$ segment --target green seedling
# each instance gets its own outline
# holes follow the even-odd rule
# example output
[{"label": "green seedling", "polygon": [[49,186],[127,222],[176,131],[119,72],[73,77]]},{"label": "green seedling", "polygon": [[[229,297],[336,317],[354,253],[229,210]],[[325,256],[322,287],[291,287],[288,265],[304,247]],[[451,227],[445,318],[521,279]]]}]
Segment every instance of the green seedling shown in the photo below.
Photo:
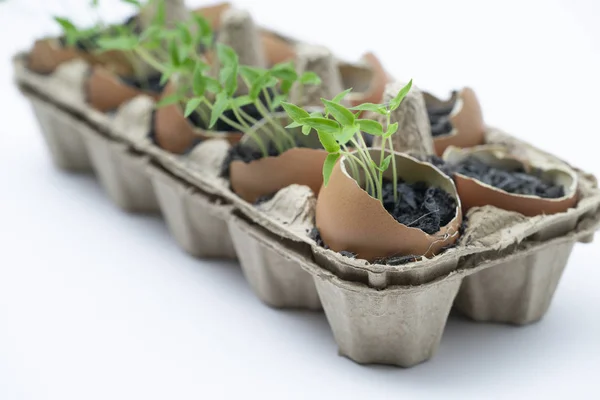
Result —
[{"label": "green seedling", "polygon": [[[141,59],[161,73],[161,84],[165,84],[171,77],[177,77],[176,93],[165,97],[158,102],[157,107],[178,103],[182,104],[186,118],[195,112],[207,128],[213,128],[219,119],[240,132],[252,134],[264,157],[269,155],[268,147],[261,138],[254,134],[253,127],[261,120],[265,121],[269,138],[279,153],[297,146],[294,138],[284,127],[280,120],[273,118],[273,114],[281,109],[282,104],[288,100],[291,89],[296,86],[300,92],[305,85],[320,85],[320,78],[311,72],[298,75],[292,62],[278,64],[269,69],[240,65],[238,56],[232,48],[224,45],[213,46],[213,33],[209,24],[204,18],[194,15],[190,21],[180,22],[174,27],[166,27],[164,1],[159,0],[156,14],[150,26],[140,33],[129,27],[116,27],[110,30],[95,28],[88,31],[79,29],[66,18],[55,18],[62,27],[69,45],[94,35],[94,46],[100,51],[117,50]],[[216,50],[219,67],[217,73],[207,61],[202,51]],[[252,105],[257,109],[258,117],[248,114],[243,107],[248,105]],[[121,0],[139,8],[143,6],[138,1]],[[244,94],[240,95],[240,83],[245,86]],[[236,120],[230,117],[232,112]]]},{"label": "green seedling", "polygon": [[[291,103],[282,103],[284,108],[293,122],[288,127],[301,127],[304,134],[309,134],[314,130],[328,154],[323,166],[323,172],[324,184],[327,185],[334,167],[339,158],[343,156],[348,160],[351,174],[354,179],[358,181],[362,175],[365,180],[365,190],[374,198],[383,201],[383,177],[391,162],[393,171],[394,198],[397,202],[397,172],[393,154],[384,157],[386,144],[393,153],[393,148],[392,135],[398,131],[398,123],[391,123],[391,113],[398,108],[412,86],[412,79],[388,104],[382,104],[364,103],[355,107],[348,108],[341,104],[345,97],[352,89],[346,90],[331,100],[322,99],[326,114],[311,113]],[[364,140],[361,132],[382,137],[382,145],[379,163],[375,162],[372,158]],[[384,125],[377,121],[370,119],[364,119],[357,117],[364,111],[369,111],[384,117]]]}]

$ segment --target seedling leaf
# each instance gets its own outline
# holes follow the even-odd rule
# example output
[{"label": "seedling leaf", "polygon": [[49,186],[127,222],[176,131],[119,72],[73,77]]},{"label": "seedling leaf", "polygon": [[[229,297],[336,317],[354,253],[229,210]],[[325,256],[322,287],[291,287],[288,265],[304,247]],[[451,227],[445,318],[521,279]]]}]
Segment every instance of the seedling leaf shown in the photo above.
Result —
[{"label": "seedling leaf", "polygon": [[379,169],[381,172],[385,172],[388,168],[392,157],[392,155],[390,154],[384,158]]},{"label": "seedling leaf", "polygon": [[348,126],[344,126],[337,136],[336,138],[340,145],[344,145],[348,143],[352,138],[360,129],[360,128],[359,124],[355,123],[355,124]]},{"label": "seedling leaf", "polygon": [[217,94],[215,102],[211,111],[211,116],[210,121],[209,128],[212,128],[216,123],[223,113],[228,107],[229,103],[229,99],[224,91]]},{"label": "seedling leaf", "polygon": [[204,98],[198,97],[194,97],[188,101],[185,108],[184,115],[186,118],[192,114],[199,106]]},{"label": "seedling leaf", "polygon": [[343,99],[352,91],[352,88],[350,88],[340,93],[334,97],[331,101],[334,103],[340,104]]},{"label": "seedling leaf", "polygon": [[326,118],[314,117],[309,117],[301,120],[300,122],[311,127],[312,128],[318,131],[333,134],[337,134],[341,128],[339,123],[335,121]]},{"label": "seedling leaf", "polygon": [[325,106],[327,112],[333,116],[342,126],[346,126],[353,125],[355,121],[355,115],[349,110],[343,106],[334,102],[325,99],[321,99]]},{"label": "seedling leaf", "polygon": [[281,104],[288,115],[294,122],[298,123],[302,120],[310,117],[309,113],[307,112],[303,109],[293,104],[285,102],[282,102]]},{"label": "seedling leaf", "polygon": [[334,166],[335,167],[336,163],[340,156],[339,151],[338,153],[328,154],[325,161],[323,165],[323,175],[324,185],[327,186],[329,182]]},{"label": "seedling leaf", "polygon": [[320,141],[324,148],[328,153],[338,153],[340,150],[340,146],[336,140],[333,134],[317,129],[318,136]]},{"label": "seedling leaf", "polygon": [[385,134],[384,133],[384,138],[386,139],[393,135],[393,134],[397,132],[399,126],[397,121],[396,123],[390,124]]},{"label": "seedling leaf", "polygon": [[300,83],[304,85],[319,85],[321,84],[321,80],[319,76],[315,73],[310,71],[303,73],[301,77],[300,78]]},{"label": "seedling leaf", "polygon": [[385,106],[379,104],[367,103],[363,103],[363,104],[350,108],[352,110],[365,111],[369,111],[384,115],[386,114],[386,110]]},{"label": "seedling leaf", "polygon": [[405,96],[407,95],[410,90],[412,86],[412,79],[411,79],[408,84],[405,85],[399,92],[396,96],[395,98],[390,101],[390,110],[396,110],[400,105]]},{"label": "seedling leaf", "polygon": [[356,121],[360,126],[360,130],[369,134],[376,136],[382,136],[384,133],[382,125],[378,122],[373,120],[367,119],[360,119]]}]

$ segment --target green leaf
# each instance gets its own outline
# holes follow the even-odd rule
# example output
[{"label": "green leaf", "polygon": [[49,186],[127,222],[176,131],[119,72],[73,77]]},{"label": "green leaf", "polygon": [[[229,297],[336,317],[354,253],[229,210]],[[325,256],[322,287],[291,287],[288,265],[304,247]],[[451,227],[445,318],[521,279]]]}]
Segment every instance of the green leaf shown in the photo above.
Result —
[{"label": "green leaf", "polygon": [[197,27],[196,43],[201,44],[208,47],[212,44],[213,34],[212,28],[209,22],[202,16],[197,14],[193,14],[192,16]]},{"label": "green leaf", "polygon": [[225,92],[221,92],[217,94],[216,99],[211,112],[211,116],[210,121],[209,128],[212,128],[216,123],[223,113],[229,106],[229,99]]},{"label": "green leaf", "polygon": [[344,126],[340,132],[336,135],[336,138],[340,145],[344,145],[348,143],[360,129],[360,127],[356,122],[354,125],[346,126]]},{"label": "green leaf", "polygon": [[325,150],[329,153],[338,153],[340,150],[340,146],[332,133],[326,132],[319,130],[317,130],[318,135],[319,139]]},{"label": "green leaf", "polygon": [[382,105],[378,104],[368,103],[364,103],[362,104],[351,108],[351,110],[366,111],[370,111],[383,115],[387,114],[386,113],[386,107]]},{"label": "green leaf", "polygon": [[287,99],[287,96],[283,95],[276,95],[273,99],[271,105],[271,111],[273,111],[273,112],[281,107],[282,102],[286,99]]},{"label": "green leaf", "polygon": [[358,119],[356,122],[360,125],[360,130],[369,134],[376,136],[382,136],[384,133],[382,125],[378,122],[373,120],[367,119]]},{"label": "green leaf", "polygon": [[390,124],[385,134],[384,133],[384,138],[386,139],[390,137],[399,130],[398,129],[399,126],[397,121],[396,123]]},{"label": "green leaf", "polygon": [[291,123],[284,128],[288,129],[300,127],[302,127],[304,126],[300,123],[296,122],[293,122]]},{"label": "green leaf", "polygon": [[69,19],[62,17],[55,16],[54,18],[55,22],[56,22],[60,25],[64,32],[75,32],[78,30],[77,28]]},{"label": "green leaf", "polygon": [[177,29],[179,33],[179,36],[183,44],[187,46],[191,46],[193,44],[193,40],[194,40],[190,31],[187,25],[181,22],[177,22]]},{"label": "green leaf", "polygon": [[236,97],[236,98],[232,100],[232,105],[238,108],[240,108],[249,104],[253,103],[252,99],[247,95],[243,95],[243,96]]},{"label": "green leaf", "polygon": [[180,101],[181,97],[178,93],[174,94],[173,94],[163,97],[157,102],[156,107],[158,108],[178,103]]},{"label": "green leaf", "polygon": [[331,101],[334,103],[340,104],[343,99],[352,91],[352,88],[350,88],[340,93],[334,97]]},{"label": "green leaf", "polygon": [[194,71],[192,81],[193,92],[195,96],[204,96],[206,89],[206,80],[203,74],[206,67],[206,65],[200,62],[197,62]]},{"label": "green leaf", "polygon": [[303,73],[300,79],[300,83],[304,85],[319,85],[321,84],[321,80],[319,76],[315,73],[310,71]]},{"label": "green leaf", "polygon": [[312,129],[309,125],[305,125],[303,126],[302,127],[302,133],[305,135],[309,135]]},{"label": "green leaf", "polygon": [[221,68],[234,67],[234,64],[237,67],[239,63],[238,61],[238,57],[235,51],[230,47],[226,45],[221,44],[217,44],[217,53]]},{"label": "green leaf", "polygon": [[160,28],[158,26],[152,25],[145,29],[140,36],[140,41],[150,41],[157,40],[160,32]]},{"label": "green leaf", "polygon": [[301,123],[302,120],[310,117],[309,113],[307,112],[303,109],[293,104],[285,102],[282,102],[281,104],[286,112],[293,121],[297,123]]},{"label": "green leaf", "polygon": [[411,79],[408,84],[405,85],[399,92],[396,96],[395,98],[390,101],[390,110],[394,110],[398,108],[400,105],[405,96],[407,95],[410,90],[412,86],[412,79]]},{"label": "green leaf", "polygon": [[379,169],[381,172],[385,172],[389,167],[392,156],[390,153],[389,155],[385,157],[380,166]]},{"label": "green leaf", "polygon": [[318,111],[315,111],[310,113],[310,117],[317,118],[325,118],[322,113]]},{"label": "green leaf", "polygon": [[239,67],[239,73],[248,87],[251,87],[262,74],[266,73],[266,69],[255,67],[243,65]]},{"label": "green leaf", "polygon": [[107,38],[102,38],[98,39],[97,43],[99,47],[103,50],[118,50],[125,51],[132,50],[138,46],[138,41],[136,37],[132,36],[121,36],[123,37]]},{"label": "green leaf", "polygon": [[207,90],[212,93],[217,93],[221,92],[222,88],[219,82],[215,79],[211,77],[205,77],[206,87]]},{"label": "green leaf", "polygon": [[153,24],[157,25],[161,27],[164,27],[166,23],[166,14],[165,1],[158,1],[157,3],[156,13],[154,17]]},{"label": "green leaf", "polygon": [[333,154],[328,154],[325,161],[323,165],[323,175],[324,185],[327,186],[329,182],[333,169],[336,164],[337,160],[341,157],[339,153],[335,153]]},{"label": "green leaf", "polygon": [[279,89],[284,95],[288,95],[290,92],[293,86],[293,83],[295,82],[289,81],[282,81],[282,82]]},{"label": "green leaf", "polygon": [[341,105],[331,101],[325,99],[321,99],[325,107],[327,112],[333,116],[342,126],[350,126],[354,124],[355,120],[355,116],[352,112]]},{"label": "green leaf", "polygon": [[170,61],[172,65],[172,66],[177,67],[180,65],[180,59],[178,47],[176,41],[170,41],[169,44],[169,51]]},{"label": "green leaf", "polygon": [[285,81],[295,82],[298,78],[294,65],[294,63],[290,61],[291,62],[280,63],[275,65],[271,70],[271,74],[275,77]]},{"label": "green leaf", "polygon": [[166,84],[169,79],[170,79],[174,72],[173,70],[169,69],[167,69],[162,73],[161,78],[159,83],[161,86]]},{"label": "green leaf", "polygon": [[255,80],[251,87],[250,92],[250,96],[253,100],[257,100],[259,96],[263,89],[267,87],[272,78],[269,71],[265,71],[262,75]]},{"label": "green leaf", "polygon": [[304,118],[298,122],[311,126],[315,130],[324,132],[332,134],[336,134],[340,131],[341,127],[339,123],[335,121],[326,118],[312,117]]},{"label": "green leaf", "polygon": [[229,96],[233,96],[237,89],[237,75],[238,70],[237,69],[237,65],[232,64],[229,66],[225,67],[220,70],[219,75],[219,80],[222,86]]},{"label": "green leaf", "polygon": [[186,118],[194,112],[199,106],[202,103],[203,99],[202,97],[194,97],[188,101],[185,108],[184,115]]}]

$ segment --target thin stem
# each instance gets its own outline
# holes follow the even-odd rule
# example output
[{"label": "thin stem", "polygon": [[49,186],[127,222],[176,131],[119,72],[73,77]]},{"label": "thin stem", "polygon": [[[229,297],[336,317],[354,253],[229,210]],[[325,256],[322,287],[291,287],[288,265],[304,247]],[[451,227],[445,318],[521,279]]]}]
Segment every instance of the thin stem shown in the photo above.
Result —
[{"label": "thin stem", "polygon": [[[350,161],[350,165],[352,174],[355,180],[358,180],[359,176],[358,171],[356,164],[353,159],[349,159]],[[350,152],[347,146],[345,145],[341,145],[342,150],[346,153],[350,153]]]},{"label": "thin stem", "polygon": [[[296,147],[296,143],[280,124],[279,124],[273,119],[268,111],[264,107],[260,101],[257,101],[254,103],[262,117],[269,123],[278,131],[281,133],[284,139],[288,139],[291,146],[288,148],[292,148]],[[275,140],[275,145],[279,144],[283,147],[286,146],[279,143],[279,140]]]},{"label": "thin stem", "polygon": [[354,161],[365,170],[366,186],[367,192],[373,197],[374,197],[372,193],[369,193],[369,192],[368,188],[370,184],[372,188],[375,188],[375,181],[374,181],[372,176],[368,173],[368,170],[364,162],[354,155],[354,154],[342,152],[343,155],[348,157]]},{"label": "thin stem", "polygon": [[[264,158],[268,156],[268,150],[261,138],[260,139],[259,135],[254,132],[251,135],[259,147]],[[243,132],[250,132],[251,128],[245,120],[240,114],[241,108],[235,107],[237,106],[232,106],[232,110],[237,119],[242,122],[247,129]],[[255,123],[252,124],[255,125]]]},{"label": "thin stem", "polygon": [[[366,165],[364,168],[367,175],[369,175],[372,180],[374,177],[374,181],[377,181],[377,173],[375,169],[371,163],[371,158],[369,153],[365,150],[367,146],[364,146],[364,140],[363,145],[359,144],[355,139],[351,139],[351,142],[361,158],[363,159]],[[378,198],[378,187],[374,183],[373,187],[374,191],[370,194],[375,198]],[[362,141],[361,135],[354,135],[361,137],[358,141]]]},{"label": "thin stem", "polygon": [[[396,159],[393,150],[393,141],[390,135],[388,139],[389,148],[392,155],[393,185],[394,203],[397,203],[398,199],[398,194],[397,190],[398,180],[396,166]],[[386,116],[386,133],[391,121],[391,115],[389,111]],[[383,147],[385,147],[385,143],[382,143]]]},{"label": "thin stem", "polygon": [[150,65],[153,68],[162,73],[166,71],[165,67],[149,53],[149,52],[142,48],[135,48],[134,50],[140,57],[144,61]]},{"label": "thin stem", "polygon": [[268,109],[269,110],[272,112],[274,111],[272,105],[272,100],[270,95],[267,89],[265,88],[262,89],[263,94],[264,94]]}]

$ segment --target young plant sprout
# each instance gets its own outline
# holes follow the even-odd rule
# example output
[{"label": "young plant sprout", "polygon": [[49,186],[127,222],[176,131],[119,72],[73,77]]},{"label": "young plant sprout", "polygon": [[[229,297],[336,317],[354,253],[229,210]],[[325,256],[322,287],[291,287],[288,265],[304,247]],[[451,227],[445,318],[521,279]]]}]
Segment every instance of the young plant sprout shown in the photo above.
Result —
[{"label": "young plant sprout", "polygon": [[[392,162],[394,193],[394,200],[397,201],[397,175],[394,154],[385,155],[385,142],[393,154],[393,143],[391,137],[398,129],[398,123],[391,123],[391,112],[398,108],[412,86],[412,80],[387,104],[364,103],[355,107],[347,108],[341,103],[351,89],[344,91],[331,100],[321,99],[325,108],[325,115],[318,112],[309,112],[293,104],[287,103],[281,103],[293,122],[287,128],[301,127],[304,134],[308,135],[314,129],[320,141],[328,154],[323,166],[324,185],[328,184],[333,168],[340,157],[344,156],[348,160],[351,174],[354,179],[358,181],[361,176],[365,176],[365,190],[374,198],[383,201],[383,181],[384,173]],[[381,156],[378,164],[373,160],[361,133],[363,132],[376,136],[382,136],[384,144],[381,149]],[[384,125],[377,121],[370,119],[362,119],[358,117],[364,111],[372,112],[382,116],[384,120]]]},{"label": "young plant sprout", "polygon": [[[151,22],[142,29],[137,23],[131,23],[106,27],[101,21],[91,28],[79,29],[68,18],[58,17],[53,18],[62,28],[67,46],[73,46],[78,45],[90,52],[102,53],[110,51],[118,51],[128,57],[131,65],[134,69],[139,65],[135,60],[140,59],[162,75],[160,84],[164,85],[172,75],[195,68],[195,59],[201,59],[201,53],[198,49],[205,49],[213,44],[213,34],[209,22],[200,16],[193,14],[189,21],[179,22],[172,28],[167,28],[166,19],[165,1],[159,0],[150,0],[157,1],[156,12]],[[140,11],[144,7],[141,2],[134,0],[120,0],[134,6]],[[135,70],[135,73],[143,83],[145,77],[142,71]],[[95,1],[94,6],[99,2]]]},{"label": "young plant sprout", "polygon": [[[296,146],[296,142],[278,118],[271,116],[281,109],[281,104],[288,99],[291,89],[296,85],[301,92],[303,85],[319,85],[321,80],[312,72],[306,72],[299,77],[292,62],[280,63],[269,69],[240,65],[238,55],[231,47],[220,44],[215,45],[220,70],[216,76],[211,76],[211,66],[204,53],[213,49],[213,32],[207,20],[194,14],[191,23],[180,22],[173,28],[168,28],[165,23],[164,1],[159,1],[155,18],[149,27],[138,33],[130,26],[123,26],[108,30],[98,26],[85,30],[79,30],[66,18],[54,18],[63,28],[68,44],[89,41],[90,36],[94,38],[93,47],[102,52],[117,50],[141,59],[161,74],[161,86],[174,76],[177,80],[176,92],[159,100],[158,107],[179,103],[184,106],[184,116],[188,117],[195,113],[199,116],[203,128],[212,129],[219,119],[240,132],[253,134],[252,128],[260,120],[265,120],[269,129],[265,130],[279,154]],[[268,156],[268,146],[255,134],[254,138],[264,157]],[[243,82],[247,89],[247,94],[238,94],[238,82]],[[251,115],[243,109],[249,105],[254,106],[258,115]],[[121,0],[141,8],[141,3],[133,0]]]}]

